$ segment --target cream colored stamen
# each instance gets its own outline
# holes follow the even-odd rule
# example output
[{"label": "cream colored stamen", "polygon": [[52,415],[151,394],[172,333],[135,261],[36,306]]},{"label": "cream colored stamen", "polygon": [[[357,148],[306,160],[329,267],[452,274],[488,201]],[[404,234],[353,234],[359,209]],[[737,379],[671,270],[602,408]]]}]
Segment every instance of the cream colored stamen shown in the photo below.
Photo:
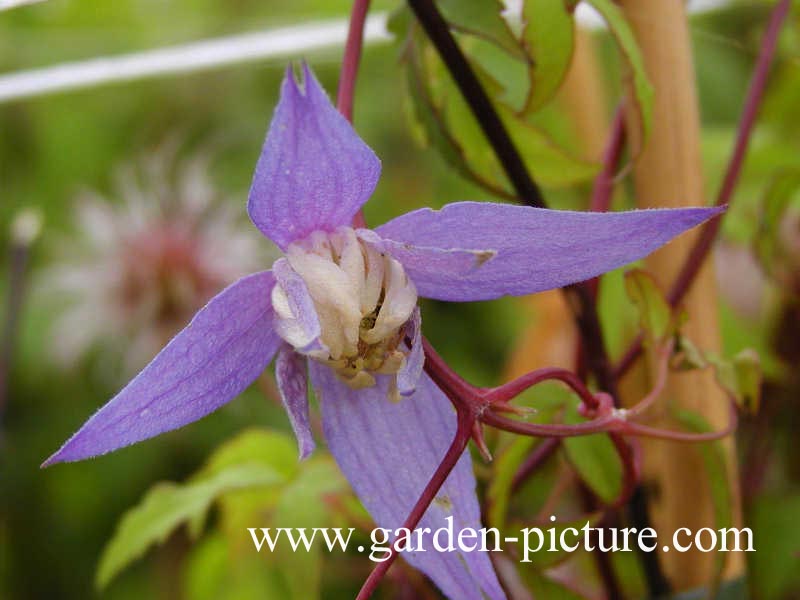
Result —
[{"label": "cream colored stamen", "polygon": [[[359,239],[353,229],[342,227],[331,233],[316,231],[304,240],[290,244],[286,254],[289,264],[304,281],[314,304],[321,326],[321,341],[328,351],[312,354],[313,358],[331,367],[343,381],[355,389],[369,387],[375,384],[374,374],[396,374],[405,363],[405,354],[399,349],[403,336],[403,328],[418,302],[416,289],[397,260]],[[284,290],[276,284],[272,297],[277,319],[294,319]]]}]

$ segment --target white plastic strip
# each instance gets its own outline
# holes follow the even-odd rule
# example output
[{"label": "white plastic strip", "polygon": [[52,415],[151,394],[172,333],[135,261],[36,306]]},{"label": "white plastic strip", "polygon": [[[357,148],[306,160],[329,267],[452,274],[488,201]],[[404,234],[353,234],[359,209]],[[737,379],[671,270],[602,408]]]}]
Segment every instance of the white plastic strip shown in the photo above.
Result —
[{"label": "white plastic strip", "polygon": [[[192,72],[269,59],[299,56],[316,50],[344,45],[346,39],[348,20],[339,19],[201,41],[179,46],[169,47],[125,55],[97,58],[8,74],[0,76],[0,103],[52,93],[110,83]],[[387,42],[392,39],[386,27],[387,13],[376,13],[367,18],[364,37],[365,43]],[[579,23],[586,28],[604,28],[603,20],[587,3],[580,3],[576,13]],[[691,13],[705,12],[729,4],[731,0],[690,0],[688,6]],[[0,0],[0,10],[27,3],[38,2],[43,0]],[[506,0],[506,4],[511,12],[520,0]]]},{"label": "white plastic strip", "polygon": [[[346,39],[348,22],[345,18],[336,21],[320,22],[214,39],[119,56],[97,58],[0,76],[0,102],[4,102],[95,85],[198,71],[266,59],[298,56],[316,50],[343,45]],[[365,43],[387,41],[391,39],[386,27],[387,14],[379,13],[370,16],[366,21],[364,36]]]},{"label": "white plastic strip", "polygon": [[23,6],[38,3],[45,0],[0,0],[0,11],[7,10]]}]

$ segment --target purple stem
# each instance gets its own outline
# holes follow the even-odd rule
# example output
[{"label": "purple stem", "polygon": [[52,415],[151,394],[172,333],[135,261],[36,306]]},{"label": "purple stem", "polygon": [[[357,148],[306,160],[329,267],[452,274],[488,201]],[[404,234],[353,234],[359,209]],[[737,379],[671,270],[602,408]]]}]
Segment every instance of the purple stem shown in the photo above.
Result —
[{"label": "purple stem", "polygon": [[620,105],[617,109],[611,127],[611,132],[602,158],[602,168],[594,180],[589,210],[595,212],[607,212],[610,208],[614,187],[616,172],[625,143],[626,136],[624,107]]},{"label": "purple stem", "polygon": [[[408,516],[402,526],[409,531],[413,531],[458,461],[469,442],[474,421],[474,416],[466,411],[460,409],[457,413],[458,423],[455,436],[445,455]],[[389,557],[375,567],[363,584],[355,600],[365,600],[370,597],[397,557],[396,544],[399,539],[392,544]]]},{"label": "purple stem", "polygon": [[348,33],[342,63],[339,86],[337,96],[337,109],[347,120],[352,122],[353,117],[354,95],[355,84],[363,45],[363,39],[364,25],[371,0],[355,0],[353,6],[349,23]]},{"label": "purple stem", "polygon": [[[337,109],[348,121],[352,122],[354,107],[354,98],[355,86],[363,43],[364,26],[370,3],[370,0],[355,0],[352,9],[348,29],[348,33],[342,61],[339,86],[337,93]],[[366,227],[366,222],[360,209],[353,218],[353,227],[358,228]]]},{"label": "purple stem", "polygon": [[560,445],[560,438],[549,438],[542,441],[526,459],[524,463],[519,468],[512,481],[511,488],[512,493],[518,491],[525,481],[543,465],[556,451]]}]

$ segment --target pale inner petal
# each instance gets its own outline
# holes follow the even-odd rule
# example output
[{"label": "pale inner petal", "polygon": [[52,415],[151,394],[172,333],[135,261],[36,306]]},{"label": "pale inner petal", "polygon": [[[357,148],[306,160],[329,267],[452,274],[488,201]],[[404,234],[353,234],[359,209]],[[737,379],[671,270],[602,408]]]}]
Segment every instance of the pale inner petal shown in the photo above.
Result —
[{"label": "pale inner petal", "polygon": [[[417,290],[407,276],[401,263],[375,246],[360,239],[352,228],[342,227],[333,232],[315,231],[305,239],[288,246],[286,255],[290,266],[305,282],[321,326],[320,340],[326,349],[325,353],[312,353],[311,357],[330,366],[340,378],[354,389],[375,385],[374,373],[395,374],[405,365],[405,353],[400,349],[404,328],[417,304]],[[274,289],[272,299],[278,321],[297,319],[291,310],[284,290],[277,284]],[[299,349],[300,336],[291,335],[292,328],[277,326],[277,330],[287,342]]]}]

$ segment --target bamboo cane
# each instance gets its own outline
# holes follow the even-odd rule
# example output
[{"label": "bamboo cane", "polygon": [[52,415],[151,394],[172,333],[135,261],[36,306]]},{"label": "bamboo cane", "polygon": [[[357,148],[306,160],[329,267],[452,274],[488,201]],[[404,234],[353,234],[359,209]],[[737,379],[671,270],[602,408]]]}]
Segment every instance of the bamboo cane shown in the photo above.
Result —
[{"label": "bamboo cane", "polygon": [[[629,131],[630,148],[642,148],[633,173],[637,203],[642,208],[704,205],[700,149],[700,123],[687,19],[683,2],[672,0],[622,0],[621,4],[643,54],[648,75],[655,89],[652,133],[643,148],[640,142],[638,125],[632,112]],[[662,537],[684,526],[695,532],[703,527],[715,528],[709,481],[697,447],[652,441],[644,444],[644,481],[650,495],[650,514],[655,527]],[[728,400],[708,372],[672,376],[662,402],[703,415],[712,427],[723,428],[728,419]],[[700,348],[718,351],[720,343],[717,309],[717,297],[711,264],[706,262],[684,303],[691,319],[684,331]],[[681,552],[661,552],[660,560],[665,573],[676,591],[710,583],[716,554],[697,551]],[[666,289],[675,277],[694,239],[692,235],[684,235],[647,259],[646,266]],[[733,441],[728,439],[725,446],[734,499],[734,524],[738,525],[741,519]],[[735,577],[744,571],[744,562],[742,553],[728,553],[725,577]],[[654,364],[645,366],[652,378]],[[631,397],[640,396],[647,390],[639,389]],[[630,376],[635,381],[641,381],[641,373]],[[638,388],[631,381],[624,389]],[[662,424],[669,424],[662,413]]]}]

